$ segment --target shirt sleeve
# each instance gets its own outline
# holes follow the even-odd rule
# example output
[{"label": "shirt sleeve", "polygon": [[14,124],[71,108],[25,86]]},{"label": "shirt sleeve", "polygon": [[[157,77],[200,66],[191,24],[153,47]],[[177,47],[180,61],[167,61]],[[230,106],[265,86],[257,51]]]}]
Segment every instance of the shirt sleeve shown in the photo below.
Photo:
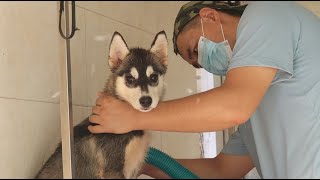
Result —
[{"label": "shirt sleeve", "polygon": [[[272,83],[274,83],[290,79],[293,75],[293,66],[294,52],[297,45],[299,28],[300,24],[298,20],[294,15],[279,12],[284,10],[278,7],[282,5],[275,5],[270,8],[265,8],[265,4],[257,4],[261,2],[257,2],[248,6],[245,12],[242,16],[239,23],[237,31],[237,40],[233,51],[233,55],[228,68],[228,71],[234,68],[249,66],[271,67],[278,69],[278,71]],[[275,14],[279,14],[276,19],[274,15],[271,16],[270,13]]]},{"label": "shirt sleeve", "polygon": [[223,148],[221,152],[225,154],[232,155],[238,155],[240,156],[249,155],[249,153],[240,135],[239,131],[236,131],[236,132],[232,134],[227,143]]}]

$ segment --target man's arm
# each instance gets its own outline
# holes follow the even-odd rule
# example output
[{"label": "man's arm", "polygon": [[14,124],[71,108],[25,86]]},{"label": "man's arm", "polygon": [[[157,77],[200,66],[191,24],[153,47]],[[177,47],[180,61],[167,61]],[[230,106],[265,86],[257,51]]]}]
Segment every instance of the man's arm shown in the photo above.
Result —
[{"label": "man's arm", "polygon": [[93,110],[94,115],[90,116],[90,121],[99,125],[87,127],[93,133],[99,133],[108,132],[121,134],[135,130],[172,131],[179,132],[201,132],[218,131],[239,125],[247,121],[252,114],[256,109],[277,73],[277,69],[265,67],[240,67],[230,70],[223,85],[206,92],[175,100],[162,102],[154,109],[147,113],[140,112],[132,108],[129,104],[104,95],[99,97]]},{"label": "man's arm", "polygon": [[[216,178],[223,179],[228,178],[226,179],[234,178],[238,179],[242,178],[249,172],[254,168],[254,164],[249,156],[238,156],[228,155],[221,152],[217,157],[208,159],[182,159],[176,160],[180,163],[185,167],[201,178],[199,179],[211,179]],[[157,179],[169,179],[170,177],[163,172],[156,168],[150,165],[145,165],[144,170],[143,168],[142,173]]]},{"label": "man's arm", "polygon": [[161,103],[152,111],[148,113],[139,113],[134,124],[135,129],[141,129],[163,131],[195,132],[216,131],[236,126],[247,121],[259,104],[276,74],[277,70],[272,68],[264,67],[243,67],[230,70],[223,85],[219,87],[209,91],[195,95],[176,100],[166,101]]}]

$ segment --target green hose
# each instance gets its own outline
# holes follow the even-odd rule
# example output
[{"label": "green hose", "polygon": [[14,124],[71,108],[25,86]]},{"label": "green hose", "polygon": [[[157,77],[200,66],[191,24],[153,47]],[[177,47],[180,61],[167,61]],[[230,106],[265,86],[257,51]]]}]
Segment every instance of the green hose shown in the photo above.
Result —
[{"label": "green hose", "polygon": [[200,179],[197,176],[187,169],[180,164],[171,157],[165,153],[152,147],[151,146],[146,159],[146,161],[147,163],[154,166],[158,168],[168,175],[169,176],[174,179]]}]

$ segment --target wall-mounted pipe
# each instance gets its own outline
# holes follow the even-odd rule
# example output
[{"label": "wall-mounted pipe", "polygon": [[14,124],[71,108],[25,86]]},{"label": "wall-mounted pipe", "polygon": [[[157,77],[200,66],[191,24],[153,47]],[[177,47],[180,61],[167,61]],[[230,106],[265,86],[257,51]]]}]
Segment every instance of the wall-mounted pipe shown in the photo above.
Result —
[{"label": "wall-mounted pipe", "polygon": [[[59,31],[62,38],[60,42],[62,49],[61,48],[60,67],[60,111],[61,127],[62,149],[63,173],[63,179],[72,179],[74,174],[73,157],[73,126],[72,101],[71,78],[71,63],[70,44],[70,40],[73,36],[76,30],[75,17],[75,1],[72,2],[72,31],[70,35],[69,30],[69,4],[62,1],[58,4],[59,10]],[[62,14],[65,8],[65,23],[64,27],[66,36],[62,33]]]}]

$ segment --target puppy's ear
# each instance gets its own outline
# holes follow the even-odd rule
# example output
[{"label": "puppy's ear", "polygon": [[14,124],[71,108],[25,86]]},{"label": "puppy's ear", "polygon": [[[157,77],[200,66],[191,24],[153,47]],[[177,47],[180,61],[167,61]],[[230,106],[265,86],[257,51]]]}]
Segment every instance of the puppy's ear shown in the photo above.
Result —
[{"label": "puppy's ear", "polygon": [[124,59],[129,53],[129,50],[127,45],[120,33],[116,32],[114,32],[109,48],[109,66],[113,69],[114,69],[118,68]]},{"label": "puppy's ear", "polygon": [[151,46],[150,52],[154,53],[160,60],[161,63],[166,66],[168,65],[168,44],[167,37],[165,31],[161,31],[156,35],[154,40]]}]

